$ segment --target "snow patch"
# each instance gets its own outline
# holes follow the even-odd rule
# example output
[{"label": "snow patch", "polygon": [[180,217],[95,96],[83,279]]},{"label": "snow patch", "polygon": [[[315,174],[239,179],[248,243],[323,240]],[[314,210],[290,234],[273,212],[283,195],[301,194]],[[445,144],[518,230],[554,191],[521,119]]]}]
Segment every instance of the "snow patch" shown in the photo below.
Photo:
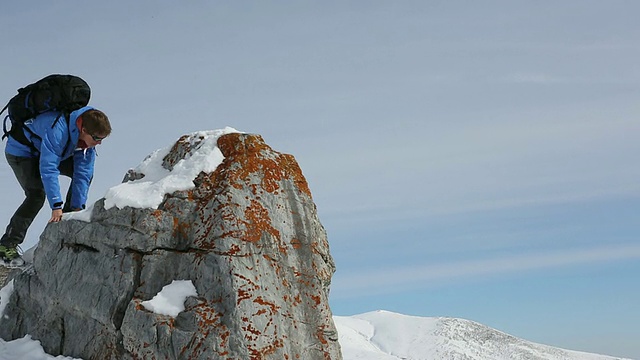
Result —
[{"label": "snow patch", "polygon": [[74,358],[62,356],[53,356],[45,353],[39,341],[33,340],[30,335],[27,335],[22,338],[6,342],[0,338],[0,360],[47,360],[51,359],[64,360],[83,360]]},{"label": "snow patch", "polygon": [[146,309],[155,313],[175,317],[181,312],[185,310],[184,303],[189,296],[198,296],[196,289],[192,282],[189,280],[174,280],[171,284],[164,286],[162,290],[149,301],[143,301],[142,304]]},{"label": "snow patch", "polygon": [[62,219],[65,220],[77,220],[87,222],[91,222],[91,217],[92,211],[94,207],[94,204],[91,204],[90,206],[85,209],[78,211],[71,212],[67,213],[63,213],[63,215]]}]

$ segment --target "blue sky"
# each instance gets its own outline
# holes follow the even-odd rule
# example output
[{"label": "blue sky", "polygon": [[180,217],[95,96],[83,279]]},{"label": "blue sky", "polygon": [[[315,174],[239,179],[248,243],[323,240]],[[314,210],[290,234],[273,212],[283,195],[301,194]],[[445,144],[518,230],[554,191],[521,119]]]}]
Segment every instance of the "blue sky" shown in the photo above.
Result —
[{"label": "blue sky", "polygon": [[[529,340],[577,350],[640,358],[640,286],[640,211],[640,140],[640,25],[637,20],[640,4],[635,1],[325,1],[235,1],[48,2],[43,0],[26,3],[11,2],[0,5],[0,40],[6,52],[0,59],[0,99],[9,99],[17,88],[51,73],[71,73],[84,77],[93,88],[92,104],[108,113],[114,125],[114,135],[101,145],[91,197],[95,201],[152,151],[165,146],[187,132],[231,127],[261,135],[275,150],[295,155],[309,183],[338,268],[332,286],[331,305],[336,316],[382,309],[423,316],[450,316],[470,319]],[[22,198],[6,162],[0,162],[0,182],[5,190],[0,218],[8,219]],[[45,209],[28,237],[33,245],[49,214]]]}]

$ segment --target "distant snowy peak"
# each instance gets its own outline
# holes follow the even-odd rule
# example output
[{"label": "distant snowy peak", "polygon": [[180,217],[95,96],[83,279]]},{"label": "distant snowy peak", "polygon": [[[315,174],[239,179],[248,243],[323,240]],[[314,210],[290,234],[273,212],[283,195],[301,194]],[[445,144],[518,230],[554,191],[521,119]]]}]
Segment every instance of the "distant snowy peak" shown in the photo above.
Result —
[{"label": "distant snowy peak", "polygon": [[500,360],[526,359],[531,360],[614,360],[619,358],[566,350],[549,346],[529,342],[469,320],[450,318],[433,318],[410,316],[384,311],[377,311],[349,317],[334,317],[339,334],[344,360],[354,360],[358,359],[377,360],[481,360],[491,359]]}]

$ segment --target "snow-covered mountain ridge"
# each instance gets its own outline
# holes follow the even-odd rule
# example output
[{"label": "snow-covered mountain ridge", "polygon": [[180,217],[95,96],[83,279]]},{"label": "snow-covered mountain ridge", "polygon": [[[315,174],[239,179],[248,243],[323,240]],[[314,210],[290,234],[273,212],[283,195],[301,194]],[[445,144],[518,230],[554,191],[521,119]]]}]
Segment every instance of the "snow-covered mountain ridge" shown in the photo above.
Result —
[{"label": "snow-covered mountain ridge", "polygon": [[526,341],[472,321],[454,318],[409,316],[386,311],[377,311],[346,317],[333,316],[337,327],[344,360],[517,360],[612,360],[620,358],[567,350]]}]

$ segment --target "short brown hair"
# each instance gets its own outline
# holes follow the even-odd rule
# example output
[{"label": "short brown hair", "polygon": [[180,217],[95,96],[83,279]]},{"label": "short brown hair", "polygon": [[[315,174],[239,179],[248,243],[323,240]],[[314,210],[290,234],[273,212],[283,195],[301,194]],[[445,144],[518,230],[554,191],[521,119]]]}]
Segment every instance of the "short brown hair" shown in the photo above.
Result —
[{"label": "short brown hair", "polygon": [[95,109],[91,109],[81,114],[82,121],[82,125],[87,131],[89,133],[93,135],[98,135],[106,137],[110,135],[112,130],[108,117],[104,113],[100,111]]}]

